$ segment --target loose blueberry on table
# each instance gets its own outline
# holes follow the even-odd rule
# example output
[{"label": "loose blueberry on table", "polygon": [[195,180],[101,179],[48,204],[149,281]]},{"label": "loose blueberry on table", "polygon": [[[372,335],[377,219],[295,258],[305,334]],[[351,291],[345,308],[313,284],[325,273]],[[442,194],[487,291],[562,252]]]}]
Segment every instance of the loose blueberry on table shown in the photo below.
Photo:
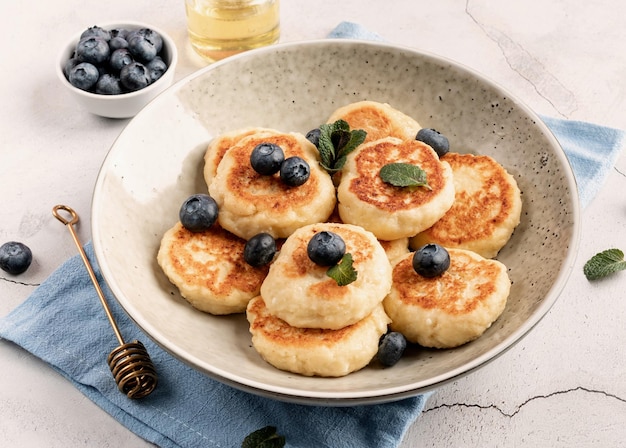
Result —
[{"label": "loose blueberry on table", "polygon": [[20,242],[10,241],[0,246],[0,268],[6,272],[13,275],[18,275],[26,271],[32,263],[32,253],[29,247]]}]

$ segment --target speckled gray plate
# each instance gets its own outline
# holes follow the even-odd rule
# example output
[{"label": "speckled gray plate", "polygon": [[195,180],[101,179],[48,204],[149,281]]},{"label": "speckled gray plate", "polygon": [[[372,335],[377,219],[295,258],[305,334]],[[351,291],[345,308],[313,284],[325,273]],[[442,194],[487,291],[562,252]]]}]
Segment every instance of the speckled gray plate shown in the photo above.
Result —
[{"label": "speckled gray plate", "polygon": [[[554,137],[536,115],[506,91],[480,75],[450,61],[410,49],[378,43],[337,40],[280,45],[253,51],[215,64],[179,82],[142,110],[125,128],[108,154],[97,180],[93,202],[93,242],[100,267],[115,296],[132,319],[165,350],[199,370],[223,382],[254,393],[300,403],[343,405],[389,401],[427,391],[480,367],[510,348],[538,323],[554,303],[571,271],[578,245],[579,211],[575,181],[565,156]],[[523,193],[522,222],[498,258],[509,267],[513,288],[505,312],[480,339],[453,350],[412,350],[393,368],[382,370],[371,366],[342,378],[309,378],[277,370],[264,362],[252,347],[245,316],[215,317],[193,310],[166,279],[155,261],[162,234],[176,222],[179,206],[190,193],[207,191],[202,177],[203,153],[210,139],[222,132],[248,126],[263,126],[304,133],[324,122],[334,109],[348,103],[364,99],[385,102],[416,118],[423,127],[434,127],[449,137],[453,150],[491,155],[515,176]]]}]

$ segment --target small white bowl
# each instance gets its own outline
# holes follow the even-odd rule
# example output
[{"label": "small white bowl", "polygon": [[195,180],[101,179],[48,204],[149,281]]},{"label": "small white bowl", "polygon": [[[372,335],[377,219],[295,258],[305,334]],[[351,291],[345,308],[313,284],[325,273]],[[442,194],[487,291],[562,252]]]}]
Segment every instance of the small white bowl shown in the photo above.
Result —
[{"label": "small white bowl", "polygon": [[168,68],[158,80],[142,89],[117,95],[107,95],[93,93],[74,87],[65,76],[63,70],[66,63],[72,56],[79,40],[80,34],[85,30],[87,26],[73,37],[62,50],[57,60],[56,71],[61,82],[80,106],[89,112],[103,117],[114,118],[127,118],[135,116],[139,111],[160,93],[166,89],[172,84],[178,59],[178,52],[173,39],[162,30],[154,26],[139,22],[126,21],[128,22],[103,23],[97,25],[106,30],[121,28],[129,30],[148,28],[160,34],[163,40],[163,49],[161,55]]}]

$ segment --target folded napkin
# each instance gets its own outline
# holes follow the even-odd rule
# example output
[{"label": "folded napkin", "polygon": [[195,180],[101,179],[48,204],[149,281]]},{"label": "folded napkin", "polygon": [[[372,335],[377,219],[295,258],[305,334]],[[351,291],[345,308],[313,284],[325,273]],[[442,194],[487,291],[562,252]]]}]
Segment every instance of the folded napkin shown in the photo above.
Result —
[{"label": "folded napkin", "polygon": [[239,447],[248,433],[266,426],[276,426],[279,433],[285,436],[289,447],[315,448],[366,447],[396,447],[406,429],[422,411],[427,398],[420,396],[387,404],[347,407],[325,407],[291,404],[253,395],[222,384],[194,370],[163,351],[136,327],[116,301],[100,275],[91,244],[87,244],[85,249],[120,330],[127,342],[137,339],[144,344],[157,370],[159,382],[152,395],[132,401],[118,390],[105,359],[118,344],[81,259],[76,256],[67,261],[33,292],[31,296],[0,322],[0,336],[16,343],[51,365],[74,384],[79,390],[136,434],[162,447]]},{"label": "folded napkin", "polygon": [[559,142],[569,161],[576,179],[581,206],[586,207],[600,190],[610,169],[612,169],[620,153],[626,142],[626,132],[616,129],[585,122],[559,119],[545,116],[540,116]]},{"label": "folded napkin", "polygon": [[[168,355],[139,330],[116,302],[100,275],[91,245],[87,243],[85,250],[90,259],[121,332],[127,341],[137,339],[144,343],[158,371],[159,385],[151,395],[139,400],[131,400],[117,390],[106,362],[106,355],[118,344],[81,260],[78,255],[67,261],[33,292],[31,296],[7,316],[0,320],[0,336],[19,345],[48,363],[70,381],[83,393],[137,435],[162,447],[238,447],[248,433],[268,425],[277,427],[279,433],[285,436],[289,447],[317,448],[366,447],[386,448],[398,446],[408,428],[424,410],[427,394],[386,404],[345,407],[328,407],[297,405],[260,397],[229,387],[207,377]],[[597,193],[608,171],[613,164],[624,140],[624,132],[591,124],[544,118],[562,144],[571,161],[579,183],[581,199],[585,204]],[[331,36],[336,37],[379,38],[356,24],[342,23]]]}]

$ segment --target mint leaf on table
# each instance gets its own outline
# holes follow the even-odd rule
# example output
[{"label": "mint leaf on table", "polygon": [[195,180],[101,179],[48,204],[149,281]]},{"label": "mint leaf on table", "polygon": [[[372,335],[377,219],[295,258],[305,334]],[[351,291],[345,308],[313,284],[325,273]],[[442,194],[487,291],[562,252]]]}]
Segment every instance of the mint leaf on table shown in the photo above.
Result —
[{"label": "mint leaf on table", "polygon": [[339,286],[345,286],[353,282],[357,279],[358,273],[353,266],[353,259],[351,253],[346,253],[339,262],[335,265],[330,267],[327,271],[327,275],[335,280]]},{"label": "mint leaf on table", "polygon": [[249,434],[244,440],[241,447],[244,448],[281,448],[285,446],[285,437],[277,434],[277,428],[272,426],[267,426]]},{"label": "mint leaf on table", "polygon": [[583,268],[583,271],[588,280],[595,280],[603,278],[609,275],[622,270],[626,270],[626,262],[624,258],[624,254],[620,249],[612,248],[599,253],[595,255],[587,261]]},{"label": "mint leaf on table", "polygon": [[391,163],[385,165],[381,168],[379,173],[382,180],[386,183],[400,187],[425,187],[429,189],[433,189],[428,185],[427,178],[427,173],[418,166],[416,165],[405,163]]},{"label": "mint leaf on table", "polygon": [[321,164],[330,174],[340,171],[345,163],[347,155],[355,149],[365,140],[367,133],[363,130],[350,130],[349,124],[344,120],[339,119],[333,123],[324,124],[320,125],[320,134],[318,148],[320,154]]}]

